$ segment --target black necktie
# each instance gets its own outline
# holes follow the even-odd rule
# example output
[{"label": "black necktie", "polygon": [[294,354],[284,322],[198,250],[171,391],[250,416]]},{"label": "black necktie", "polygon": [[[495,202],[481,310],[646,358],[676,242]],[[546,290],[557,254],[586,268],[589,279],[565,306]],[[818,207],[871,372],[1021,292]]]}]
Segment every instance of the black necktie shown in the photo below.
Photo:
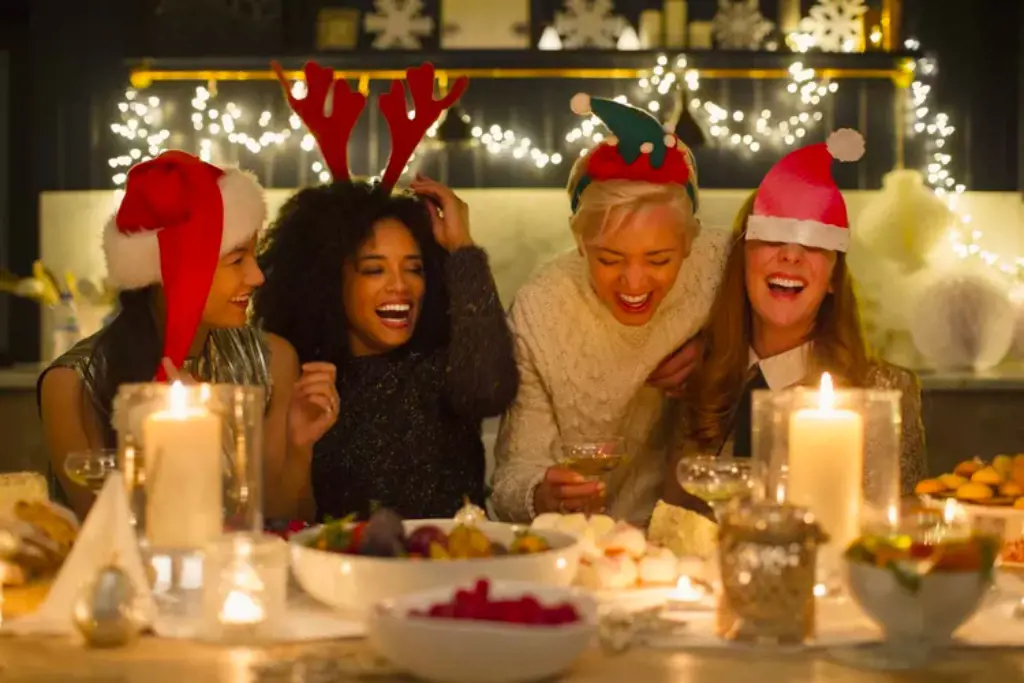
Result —
[{"label": "black necktie", "polygon": [[737,405],[732,433],[734,446],[733,451],[733,457],[749,458],[752,454],[751,434],[752,426],[752,392],[758,390],[770,389],[759,365],[752,369],[752,374],[745,386]]}]

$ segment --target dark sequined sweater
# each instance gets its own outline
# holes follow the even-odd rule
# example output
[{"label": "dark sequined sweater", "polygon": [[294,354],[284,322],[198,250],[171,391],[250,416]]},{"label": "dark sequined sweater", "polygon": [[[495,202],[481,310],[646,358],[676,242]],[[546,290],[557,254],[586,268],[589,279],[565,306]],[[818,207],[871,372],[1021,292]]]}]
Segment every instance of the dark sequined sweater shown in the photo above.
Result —
[{"label": "dark sequined sweater", "polygon": [[450,302],[450,343],[430,353],[399,349],[385,355],[351,358],[339,364],[337,387],[341,398],[338,423],[315,445],[311,477],[318,519],[328,515],[337,519],[355,512],[365,520],[373,503],[393,509],[406,518],[450,517],[462,506],[463,496],[482,506],[485,488],[485,458],[481,435],[481,419],[502,414],[514,399],[519,385],[512,339],[484,251],[475,247],[456,250],[445,263],[445,276]]}]

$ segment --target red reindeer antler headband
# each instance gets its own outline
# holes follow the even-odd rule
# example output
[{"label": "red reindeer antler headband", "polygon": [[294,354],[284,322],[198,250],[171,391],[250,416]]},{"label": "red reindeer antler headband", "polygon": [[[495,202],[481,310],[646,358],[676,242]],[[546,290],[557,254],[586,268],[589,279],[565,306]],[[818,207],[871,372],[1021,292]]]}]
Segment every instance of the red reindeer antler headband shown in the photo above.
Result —
[{"label": "red reindeer antler headband", "polygon": [[[347,145],[356,122],[365,107],[366,97],[361,93],[352,91],[345,80],[334,81],[334,70],[309,61],[304,68],[307,84],[307,96],[300,100],[292,96],[288,82],[280,65],[274,61],[272,65],[286,94],[290,107],[301,118],[317,141],[327,165],[336,181],[350,180],[351,176],[348,164]],[[444,111],[456,103],[468,86],[468,77],[462,76],[453,82],[447,94],[439,100],[434,99],[435,70],[431,63],[407,69],[405,82],[412,97],[414,109],[410,115],[406,107],[405,87],[402,81],[393,81],[389,91],[379,96],[378,107],[387,122],[391,137],[391,150],[380,184],[389,191],[395,187],[419,142]],[[334,83],[331,116],[326,115],[326,105],[332,82]]]}]

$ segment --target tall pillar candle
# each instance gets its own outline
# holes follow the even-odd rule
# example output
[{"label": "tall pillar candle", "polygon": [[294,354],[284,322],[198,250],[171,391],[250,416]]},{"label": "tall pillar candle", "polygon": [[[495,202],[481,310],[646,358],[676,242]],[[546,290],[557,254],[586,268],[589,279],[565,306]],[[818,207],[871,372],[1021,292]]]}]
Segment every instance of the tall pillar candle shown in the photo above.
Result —
[{"label": "tall pillar candle", "polygon": [[864,418],[854,411],[834,408],[835,398],[830,376],[826,372],[822,378],[817,408],[807,408],[796,411],[790,416],[789,433],[788,476],[786,487],[786,497],[789,502],[809,508],[830,537],[833,549],[843,549],[857,537],[862,490],[864,439]]},{"label": "tall pillar candle", "polygon": [[150,544],[157,548],[178,549],[198,548],[221,535],[223,528],[223,484],[221,468],[222,446],[222,420],[202,407],[188,406],[188,390],[178,381],[170,387],[168,409],[148,415],[142,426],[146,488],[146,533]]},{"label": "tall pillar candle", "polygon": [[664,46],[668,48],[681,48],[687,46],[687,31],[688,9],[686,0],[665,0],[663,6],[664,28]]},{"label": "tall pillar candle", "polygon": [[639,23],[639,36],[641,45],[641,49],[656,49],[662,47],[664,34],[662,20],[662,13],[657,10],[646,10],[641,13]]}]

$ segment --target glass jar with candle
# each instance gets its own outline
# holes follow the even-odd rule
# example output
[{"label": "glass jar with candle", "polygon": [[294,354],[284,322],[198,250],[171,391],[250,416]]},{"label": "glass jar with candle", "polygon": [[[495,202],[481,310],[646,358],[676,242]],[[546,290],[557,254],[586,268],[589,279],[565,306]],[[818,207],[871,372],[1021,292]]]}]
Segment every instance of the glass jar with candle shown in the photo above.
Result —
[{"label": "glass jar with candle", "polygon": [[798,644],[813,636],[815,627],[815,579],[818,546],[827,538],[807,508],[767,501],[735,501],[723,514],[719,532],[720,585],[716,613],[716,629],[720,637],[731,640],[780,644]]},{"label": "glass jar with candle", "polygon": [[262,436],[264,392],[261,387],[172,383],[123,384],[114,402],[113,422],[118,434],[118,459],[131,491],[138,532],[152,549],[196,551],[226,531],[262,531]]},{"label": "glass jar with candle", "polygon": [[203,589],[203,638],[220,642],[249,643],[273,639],[275,628],[279,628],[286,610],[289,555],[287,543],[277,536],[244,532],[238,532],[226,535],[206,547]]},{"label": "glass jar with candle", "polygon": [[752,397],[752,458],[766,464],[767,498],[808,508],[831,539],[822,552],[821,578],[830,588],[838,588],[841,554],[859,534],[862,524],[885,520],[889,512],[900,501],[900,470],[901,432],[900,391],[834,388],[831,377],[825,372],[818,390],[799,388],[780,391],[757,391]]}]

